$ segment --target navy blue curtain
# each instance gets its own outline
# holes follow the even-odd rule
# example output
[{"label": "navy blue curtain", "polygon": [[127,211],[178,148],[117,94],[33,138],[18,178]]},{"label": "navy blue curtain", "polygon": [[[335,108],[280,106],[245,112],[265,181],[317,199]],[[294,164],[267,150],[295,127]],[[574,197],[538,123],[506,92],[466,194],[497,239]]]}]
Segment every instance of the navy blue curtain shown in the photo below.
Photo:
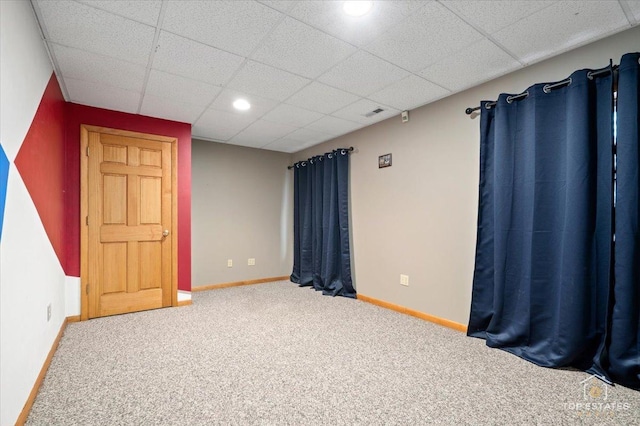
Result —
[{"label": "navy blue curtain", "polygon": [[349,149],[339,149],[329,153],[296,163],[294,167],[294,265],[290,280],[303,286],[310,286],[326,295],[356,298],[356,293],[352,283],[349,234]]},{"label": "navy blue curtain", "polygon": [[531,87],[521,96],[502,94],[494,107],[482,101],[481,126],[479,209],[476,252],[471,311],[468,332],[470,336],[486,339],[487,345],[503,349],[539,365],[548,367],[575,366],[608,379],[602,364],[605,352],[609,284],[611,269],[613,119],[612,73],[593,78],[585,69],[573,73],[565,83],[556,85],[538,84]]},{"label": "navy blue curtain", "polygon": [[608,369],[613,380],[626,386],[640,390],[640,205],[640,151],[638,146],[640,135],[640,53],[623,55],[619,69],[617,108],[617,191],[615,223],[615,281],[614,285],[608,357]]}]

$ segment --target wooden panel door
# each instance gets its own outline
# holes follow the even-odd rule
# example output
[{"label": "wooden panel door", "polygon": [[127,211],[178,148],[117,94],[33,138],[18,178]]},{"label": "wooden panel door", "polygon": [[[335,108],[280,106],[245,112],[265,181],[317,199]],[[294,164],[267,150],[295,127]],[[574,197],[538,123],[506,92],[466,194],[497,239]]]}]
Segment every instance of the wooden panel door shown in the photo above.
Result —
[{"label": "wooden panel door", "polygon": [[92,318],[170,306],[176,302],[175,277],[175,219],[175,139],[86,126],[83,130],[83,143],[86,147],[86,182],[82,184],[86,191],[86,253],[87,257],[85,286],[87,307],[86,318]]}]

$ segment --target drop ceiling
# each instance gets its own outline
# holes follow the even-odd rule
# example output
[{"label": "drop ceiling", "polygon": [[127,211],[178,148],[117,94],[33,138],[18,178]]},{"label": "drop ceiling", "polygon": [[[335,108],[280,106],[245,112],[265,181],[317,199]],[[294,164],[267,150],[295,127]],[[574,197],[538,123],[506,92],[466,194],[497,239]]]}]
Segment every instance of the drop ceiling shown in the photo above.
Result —
[{"label": "drop ceiling", "polygon": [[[355,18],[343,14],[343,1],[221,1],[125,0],[71,1],[31,0],[65,98],[70,102],[189,123],[194,138],[291,153],[386,119],[576,47],[637,25],[640,20],[640,1],[377,1],[366,16]],[[252,105],[248,111],[236,111],[231,104],[237,98],[247,99]],[[377,108],[384,111],[371,116],[366,115]]]}]

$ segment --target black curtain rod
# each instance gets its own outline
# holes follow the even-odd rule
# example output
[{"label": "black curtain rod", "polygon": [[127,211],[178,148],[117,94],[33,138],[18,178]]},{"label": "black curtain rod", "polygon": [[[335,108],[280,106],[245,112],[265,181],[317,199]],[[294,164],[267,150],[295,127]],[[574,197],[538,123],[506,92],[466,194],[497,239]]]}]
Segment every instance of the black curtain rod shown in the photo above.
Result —
[{"label": "black curtain rod", "polygon": [[[608,67],[600,70],[594,71],[588,71],[587,76],[590,80],[601,75],[607,74],[619,67],[616,65],[612,67]],[[552,84],[548,84],[543,87],[543,89],[547,94],[551,90],[571,83],[571,78]],[[473,107],[466,108],[465,113],[469,115],[481,108],[481,106]],[[512,100],[514,100],[528,96],[528,91],[518,95],[508,97]],[[489,102],[486,104],[489,108],[495,106],[498,102]]]},{"label": "black curtain rod", "polygon": [[[347,152],[351,152],[354,151],[354,147],[348,147],[350,148],[346,149]],[[294,165],[291,165],[286,168],[289,169],[289,170],[294,168],[295,167],[295,163]]]}]

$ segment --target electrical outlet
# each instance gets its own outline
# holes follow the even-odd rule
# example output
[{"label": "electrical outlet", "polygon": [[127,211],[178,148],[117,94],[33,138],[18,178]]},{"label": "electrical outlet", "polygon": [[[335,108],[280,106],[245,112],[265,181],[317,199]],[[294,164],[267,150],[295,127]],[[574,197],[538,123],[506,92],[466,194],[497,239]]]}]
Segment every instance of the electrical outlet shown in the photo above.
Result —
[{"label": "electrical outlet", "polygon": [[249,258],[248,261],[248,265],[251,266],[255,266],[255,258]]},{"label": "electrical outlet", "polygon": [[52,306],[50,302],[47,307],[47,321],[50,321],[52,312]]},{"label": "electrical outlet", "polygon": [[228,259],[227,264],[227,265],[229,268],[233,266],[233,261],[232,259]]},{"label": "electrical outlet", "polygon": [[400,284],[405,286],[409,286],[409,279],[408,275],[401,274],[400,277]]}]

